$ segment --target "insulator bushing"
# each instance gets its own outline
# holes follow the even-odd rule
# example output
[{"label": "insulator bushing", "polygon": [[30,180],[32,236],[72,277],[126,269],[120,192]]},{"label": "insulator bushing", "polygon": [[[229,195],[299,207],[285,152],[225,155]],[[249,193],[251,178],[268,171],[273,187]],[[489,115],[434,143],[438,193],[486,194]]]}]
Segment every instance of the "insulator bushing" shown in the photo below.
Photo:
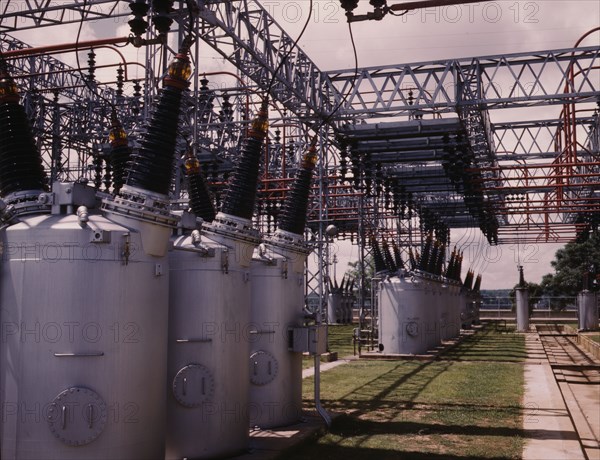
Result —
[{"label": "insulator bushing", "polygon": [[141,148],[131,156],[131,161],[127,168],[127,175],[126,184],[165,195],[169,193],[171,182],[178,128],[180,104],[182,97],[182,90],[171,86],[163,88],[156,110],[153,113],[147,131],[141,141]]},{"label": "insulator bushing", "polygon": [[35,190],[42,191],[46,189],[46,176],[43,168],[41,156],[37,148],[25,110],[19,103],[19,97],[16,85],[8,73],[0,69],[0,196],[5,197],[9,194],[22,191]]},{"label": "insulator bushing", "polygon": [[435,269],[437,261],[437,259],[439,255],[439,245],[436,241],[433,245],[426,265],[425,270],[429,273],[435,274]]},{"label": "insulator bushing", "polygon": [[317,161],[316,148],[316,144],[313,142],[304,157],[302,163],[298,169],[291,187],[286,196],[278,226],[282,230],[299,235],[304,234],[312,174]]},{"label": "insulator bushing", "polygon": [[109,191],[111,187],[112,183],[112,166],[110,162],[110,161],[106,163],[105,170],[105,174],[103,178],[104,189],[105,191]]},{"label": "insulator bushing", "polygon": [[442,244],[438,253],[438,256],[436,261],[435,274],[439,276],[443,275],[442,274],[443,268],[443,264],[445,260],[446,253],[446,249],[445,244]]},{"label": "insulator bushing", "polygon": [[390,272],[396,272],[398,267],[397,267],[393,257],[390,251],[389,245],[388,245],[387,241],[384,240],[382,246],[382,254],[384,258],[385,264],[387,268]]},{"label": "insulator bushing", "polygon": [[404,269],[404,262],[403,262],[399,247],[398,246],[394,240],[392,240],[392,248],[394,255],[395,262],[396,266],[400,269]]},{"label": "insulator bushing", "polygon": [[409,247],[409,258],[410,268],[411,270],[415,270],[417,267],[417,263],[416,258],[413,252],[412,247]]},{"label": "insulator bushing", "polygon": [[94,157],[92,162],[94,167],[94,186],[96,190],[99,190],[102,184],[102,173],[103,159],[98,155],[94,156]]},{"label": "insulator bushing", "polygon": [[243,143],[239,159],[234,168],[232,176],[228,186],[221,210],[223,213],[251,220],[253,214],[257,190],[258,180],[263,143],[266,134],[268,122],[267,119],[267,106],[265,101],[262,106],[257,117],[254,120],[247,136]]},{"label": "insulator bushing", "polygon": [[96,54],[92,49],[88,54],[88,80],[93,81],[95,77],[96,63],[95,58]]},{"label": "insulator bushing", "polygon": [[419,265],[419,269],[424,270],[424,271],[428,270],[428,265],[430,257],[431,250],[432,244],[432,237],[428,236],[424,245],[422,252],[422,256]]},{"label": "insulator bushing", "polygon": [[117,88],[116,92],[116,96],[121,97],[123,96],[124,76],[124,70],[123,68],[120,64],[117,70],[117,82],[116,84]]},{"label": "insulator bushing", "polygon": [[132,149],[127,143],[115,146],[112,146],[110,154],[110,163],[112,168],[113,180],[113,189],[115,194],[118,193],[122,186],[124,185],[127,165],[132,155]]},{"label": "insulator bushing", "polygon": [[189,182],[189,190],[188,188],[190,208],[196,216],[201,218],[206,222],[212,222],[216,216],[216,212],[211,194],[204,176],[203,176],[198,162],[198,167],[188,168],[188,162],[186,159],[186,171]]},{"label": "insulator bushing", "polygon": [[469,269],[465,277],[465,279],[463,285],[467,290],[471,290],[472,289],[473,277],[473,272],[470,270]]},{"label": "insulator bushing", "polygon": [[481,274],[478,274],[476,278],[474,283],[473,290],[474,292],[478,292],[480,291],[481,283],[482,279]]},{"label": "insulator bushing", "polygon": [[375,267],[375,273],[386,272],[387,268],[385,261],[380,248],[375,238],[371,238],[371,244],[373,252],[373,256]]}]

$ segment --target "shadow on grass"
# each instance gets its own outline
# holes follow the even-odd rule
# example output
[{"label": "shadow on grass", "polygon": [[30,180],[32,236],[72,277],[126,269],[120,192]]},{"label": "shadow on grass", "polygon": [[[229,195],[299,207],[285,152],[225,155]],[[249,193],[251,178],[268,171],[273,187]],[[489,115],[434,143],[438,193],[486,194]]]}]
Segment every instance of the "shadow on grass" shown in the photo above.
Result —
[{"label": "shadow on grass", "polygon": [[[464,455],[460,456],[414,451],[393,452],[388,450],[382,449],[347,447],[332,445],[319,445],[317,450],[316,448],[313,453],[301,458],[308,459],[330,460],[335,459],[360,460],[455,460],[459,459],[466,460],[480,460],[482,457],[475,455]],[[491,458],[501,460],[509,460],[513,457],[496,456]],[[283,460],[290,457],[283,456],[279,458]]]},{"label": "shadow on grass", "polygon": [[479,331],[473,335],[465,337],[459,344],[442,354],[439,358],[441,360],[446,360],[469,361],[467,360],[479,361],[483,360],[490,361],[524,361],[527,357],[527,352],[524,343],[524,339],[522,335],[497,330],[497,325],[488,323]]},{"label": "shadow on grass", "polygon": [[[518,362],[526,357],[523,336],[498,333],[489,325],[441,356],[438,361],[358,362],[323,378],[330,381],[327,392],[322,390],[323,402],[328,409],[343,414],[337,418],[329,433],[314,443],[305,445],[292,455],[284,457],[291,459],[433,459],[518,458],[521,452],[522,440],[527,434],[520,428],[524,410],[519,404],[520,384],[515,390],[516,397],[504,400],[502,396],[487,392],[495,386],[489,377],[479,378],[488,372],[509,380],[520,373],[513,365],[501,361]],[[499,365],[515,371],[494,371]],[[498,390],[513,393],[509,385]],[[448,376],[438,380],[439,376],[451,370]],[[474,362],[473,366],[462,364],[465,360]],[[556,433],[542,433],[550,437]],[[488,363],[476,361],[493,361]]]},{"label": "shadow on grass", "polygon": [[[525,431],[519,428],[501,427],[488,427],[473,425],[456,425],[433,423],[421,423],[409,421],[378,421],[358,419],[345,415],[337,418],[332,426],[331,433],[341,436],[354,436],[366,433],[370,436],[386,434],[398,435],[411,434],[424,436],[439,435],[495,436],[506,437],[522,436],[540,439],[551,439],[580,440],[574,431],[545,430]],[[470,405],[464,405],[464,410],[469,410]]]}]

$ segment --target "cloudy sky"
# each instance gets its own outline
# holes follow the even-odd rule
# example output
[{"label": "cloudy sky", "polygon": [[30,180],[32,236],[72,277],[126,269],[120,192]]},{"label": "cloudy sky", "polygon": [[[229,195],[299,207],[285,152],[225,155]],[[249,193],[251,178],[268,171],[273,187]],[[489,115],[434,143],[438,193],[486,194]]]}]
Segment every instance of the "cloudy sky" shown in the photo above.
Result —
[{"label": "cloudy sky", "polygon": [[[583,33],[600,25],[600,2],[596,0],[553,0],[523,1],[504,0],[413,11],[402,17],[388,16],[379,22],[369,21],[352,24],[360,67],[439,60],[461,57],[492,55],[550,49],[571,48]],[[453,231],[452,240],[465,248],[464,269],[472,267],[478,272],[483,272],[483,288],[505,288],[513,286],[518,279],[516,266],[520,261],[525,267],[526,279],[538,282],[542,275],[551,271],[550,262],[558,246],[549,244],[489,247],[477,230]],[[311,21],[299,45],[322,70],[354,68],[354,60],[344,13],[337,0],[314,0]],[[308,16],[310,2],[306,0],[260,2],[292,37],[297,36]],[[29,30],[16,35],[32,46],[53,43],[74,41],[78,25],[68,25],[50,33],[48,29]],[[129,33],[128,18],[84,24],[81,33],[81,41],[111,36],[124,36]],[[357,260],[357,247],[340,242],[332,248],[338,258],[336,272],[339,280],[346,269],[348,261]],[[205,72],[222,69],[224,65],[222,59],[204,45],[199,64]],[[128,60],[144,61],[144,50],[127,47],[120,50]],[[543,118],[556,117],[560,107],[543,108]],[[582,45],[600,45],[600,34],[596,33],[587,39]],[[357,14],[372,10],[367,0],[360,0]],[[131,77],[141,77],[144,71],[141,66],[130,68]],[[77,66],[73,53],[59,57],[70,65]],[[106,53],[105,57],[99,56],[98,61],[114,62],[115,54]],[[102,70],[96,72],[102,81]],[[106,74],[107,79],[115,78]]]}]

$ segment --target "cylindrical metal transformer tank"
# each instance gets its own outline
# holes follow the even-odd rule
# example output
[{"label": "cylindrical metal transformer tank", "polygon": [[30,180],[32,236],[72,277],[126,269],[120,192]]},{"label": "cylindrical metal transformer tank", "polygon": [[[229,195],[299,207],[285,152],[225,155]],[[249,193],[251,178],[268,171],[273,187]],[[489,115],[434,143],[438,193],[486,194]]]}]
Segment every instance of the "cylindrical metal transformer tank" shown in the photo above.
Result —
[{"label": "cylindrical metal transformer tank", "polygon": [[166,459],[222,457],[239,453],[249,447],[249,344],[251,339],[250,306],[251,295],[250,266],[253,251],[258,242],[258,237],[248,226],[251,222],[231,216],[219,214],[213,223],[205,226],[202,233],[196,229],[191,236],[183,236],[175,240],[169,255],[170,265],[169,348],[167,382],[167,404]]},{"label": "cylindrical metal transformer tank", "polygon": [[450,314],[452,298],[452,286],[446,283],[445,286],[446,286],[444,294],[442,295],[442,299],[438,305],[437,311],[439,324],[439,330],[440,340],[447,340],[449,337],[449,330],[448,325],[450,321]]},{"label": "cylindrical metal transformer tank", "polygon": [[460,304],[461,310],[460,314],[461,324],[461,329],[469,329],[472,327],[474,306],[473,308],[473,294],[469,291],[461,288],[460,300]]},{"label": "cylindrical metal transformer tank", "polygon": [[579,319],[578,323],[579,329],[586,330],[593,330],[598,329],[599,325],[598,306],[598,294],[587,290],[579,293],[578,298]]},{"label": "cylindrical metal transformer tank", "polygon": [[354,299],[351,294],[344,294],[342,300],[342,309],[344,312],[344,324],[351,324],[353,321],[353,311]]},{"label": "cylindrical metal transformer tank", "polygon": [[437,280],[432,280],[431,285],[433,296],[429,305],[427,305],[427,317],[426,334],[428,346],[430,350],[441,344],[440,329],[440,313],[446,294],[447,290],[443,284]]},{"label": "cylindrical metal transformer tank", "polygon": [[3,417],[1,421],[2,459],[123,459],[160,458],[164,456],[164,434],[166,413],[165,390],[168,290],[167,257],[151,257],[145,252],[141,234],[134,228],[114,223],[104,217],[84,214],[80,215],[39,215],[25,217],[0,233],[4,250],[0,291],[2,342],[0,357],[0,389]]},{"label": "cylindrical metal transformer tank", "polygon": [[449,340],[458,336],[460,332],[460,288],[457,283],[447,280],[447,286],[441,313],[441,326],[440,324],[442,340]]},{"label": "cylindrical metal transformer tank", "polygon": [[[379,324],[380,346],[385,354],[422,354],[427,352],[429,346],[425,332],[426,328],[426,313],[428,306],[425,292],[427,288],[425,279],[413,276],[404,278],[394,277],[386,279],[379,284]],[[430,301],[432,296],[430,291],[429,295]]]},{"label": "cylindrical metal transformer tank", "polygon": [[341,321],[342,313],[342,294],[337,289],[336,291],[329,293],[327,299],[327,324],[335,324]]},{"label": "cylindrical metal transformer tank", "polygon": [[304,262],[307,254],[267,243],[261,247],[252,263],[251,277],[252,281],[251,331],[252,335],[249,359],[250,383],[250,425],[265,428],[285,426],[298,422],[301,418],[302,404],[302,354],[290,351],[289,328],[302,326],[304,299]]},{"label": "cylindrical metal transformer tank", "polygon": [[515,289],[516,295],[516,312],[517,332],[527,332],[529,329],[529,308],[528,295],[529,293],[527,288],[522,288],[518,287]]}]

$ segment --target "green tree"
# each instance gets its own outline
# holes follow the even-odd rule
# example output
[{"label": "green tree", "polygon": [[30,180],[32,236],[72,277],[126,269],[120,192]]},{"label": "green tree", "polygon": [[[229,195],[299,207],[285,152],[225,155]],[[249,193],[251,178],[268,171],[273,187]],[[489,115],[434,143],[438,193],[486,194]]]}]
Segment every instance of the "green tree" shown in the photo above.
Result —
[{"label": "green tree", "polygon": [[[536,303],[538,303],[542,297],[545,293],[543,287],[539,284],[535,283],[525,282],[528,292],[528,299],[529,315],[531,315],[533,309]],[[520,286],[517,283],[510,292],[509,297],[511,300],[512,306],[512,310],[515,311],[516,307],[516,289]]]},{"label": "green tree", "polygon": [[[364,267],[365,297],[366,299],[370,299],[371,295],[371,281],[374,276],[375,271],[375,267],[374,260],[371,254],[365,256]],[[362,273],[359,261],[358,261],[348,263],[348,268],[345,274],[346,278],[355,279],[355,287],[359,288]]]},{"label": "green tree", "polygon": [[[555,259],[551,263],[556,273],[551,273],[544,276],[542,280],[541,285],[546,295],[553,296],[562,296],[575,297],[583,288],[584,273],[591,272],[593,278],[597,277],[600,272],[600,235],[592,235],[586,242],[575,242],[569,243],[563,248],[558,250],[555,255]],[[598,290],[598,284],[596,283],[592,288]]]}]

